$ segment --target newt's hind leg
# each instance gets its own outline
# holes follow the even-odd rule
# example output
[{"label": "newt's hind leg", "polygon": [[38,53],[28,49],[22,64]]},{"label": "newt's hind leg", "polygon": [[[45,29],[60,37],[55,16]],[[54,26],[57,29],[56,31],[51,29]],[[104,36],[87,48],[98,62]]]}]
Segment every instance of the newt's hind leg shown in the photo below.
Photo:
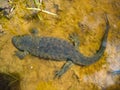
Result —
[{"label": "newt's hind leg", "polygon": [[72,42],[76,49],[78,49],[78,48],[80,44],[80,42],[79,37],[77,33],[71,33],[69,36],[70,41]]},{"label": "newt's hind leg", "polygon": [[72,61],[67,61],[62,67],[60,71],[57,71],[54,78],[59,78],[67,71],[68,71],[69,68],[73,65]]},{"label": "newt's hind leg", "polygon": [[[73,62],[72,61],[68,59],[68,61],[62,66],[61,70],[57,72],[54,78],[60,78],[64,73],[68,71],[68,70],[73,64]],[[78,48],[80,44],[79,38],[77,34],[75,33],[73,33],[69,35],[70,42],[71,40],[76,49],[78,49]]]}]

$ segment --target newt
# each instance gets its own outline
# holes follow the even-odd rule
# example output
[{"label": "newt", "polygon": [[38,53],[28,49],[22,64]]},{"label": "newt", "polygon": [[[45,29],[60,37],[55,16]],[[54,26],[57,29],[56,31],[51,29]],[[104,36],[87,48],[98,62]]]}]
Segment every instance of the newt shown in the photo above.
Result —
[{"label": "newt", "polygon": [[62,67],[56,74],[55,77],[60,77],[74,64],[82,66],[87,66],[92,64],[99,60],[104,53],[104,52],[106,48],[108,34],[110,26],[109,23],[107,16],[108,15],[105,15],[105,19],[106,25],[105,32],[102,38],[100,47],[97,53],[94,55],[90,57],[87,57],[83,55],[83,54],[79,52],[79,50],[75,48],[75,46],[71,43],[62,39],[53,37],[42,37],[35,35],[18,35],[13,37],[12,40],[13,45],[20,51],[16,52],[17,56],[21,59],[23,59],[27,54],[31,54],[31,55],[46,59],[48,60],[48,59],[52,60],[61,61],[65,60],[66,62]]}]

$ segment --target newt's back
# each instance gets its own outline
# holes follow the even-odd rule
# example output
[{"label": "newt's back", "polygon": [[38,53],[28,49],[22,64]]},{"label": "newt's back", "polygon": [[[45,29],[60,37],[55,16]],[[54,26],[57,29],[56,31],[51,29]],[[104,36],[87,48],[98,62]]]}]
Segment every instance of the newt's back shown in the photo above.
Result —
[{"label": "newt's back", "polygon": [[79,59],[80,59],[79,57],[79,53],[72,44],[64,40],[58,38],[50,37],[43,37],[35,36],[27,35],[23,35],[21,36],[14,36],[12,42],[13,40],[14,45],[20,50],[25,50],[29,52],[31,54],[35,56],[37,56],[43,58],[57,60],[70,60],[72,61],[78,58]]},{"label": "newt's back", "polygon": [[[34,39],[34,43],[36,43],[38,39],[39,40],[38,43],[39,42],[37,46],[35,47],[37,48],[31,48],[30,51],[32,54],[37,56],[49,59],[59,60],[63,60],[72,59],[72,58],[76,59],[76,57],[80,56],[76,53],[78,52],[74,47],[73,45],[66,41],[61,39],[50,37],[45,37],[39,38],[41,37],[37,37],[35,38],[37,39],[33,38]],[[36,50],[35,51],[35,52],[32,51]]]}]

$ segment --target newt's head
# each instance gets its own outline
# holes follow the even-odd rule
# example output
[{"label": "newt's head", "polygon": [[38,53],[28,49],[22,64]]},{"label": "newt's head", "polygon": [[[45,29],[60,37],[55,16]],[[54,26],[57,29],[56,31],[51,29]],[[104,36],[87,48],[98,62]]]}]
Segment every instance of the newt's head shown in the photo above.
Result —
[{"label": "newt's head", "polygon": [[18,36],[14,36],[12,39],[12,42],[17,49],[24,51],[24,50],[28,50],[28,49],[31,45],[32,41],[32,37],[29,35],[22,35],[20,36],[19,34]]}]

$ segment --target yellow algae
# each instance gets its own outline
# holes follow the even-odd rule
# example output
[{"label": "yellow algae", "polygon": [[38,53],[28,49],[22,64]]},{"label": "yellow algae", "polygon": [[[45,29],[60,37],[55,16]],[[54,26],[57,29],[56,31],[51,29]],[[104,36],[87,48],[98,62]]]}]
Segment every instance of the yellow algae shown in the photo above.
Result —
[{"label": "yellow algae", "polygon": [[59,90],[57,89],[53,86],[52,82],[39,82],[38,86],[37,84],[37,89],[35,90]]}]

